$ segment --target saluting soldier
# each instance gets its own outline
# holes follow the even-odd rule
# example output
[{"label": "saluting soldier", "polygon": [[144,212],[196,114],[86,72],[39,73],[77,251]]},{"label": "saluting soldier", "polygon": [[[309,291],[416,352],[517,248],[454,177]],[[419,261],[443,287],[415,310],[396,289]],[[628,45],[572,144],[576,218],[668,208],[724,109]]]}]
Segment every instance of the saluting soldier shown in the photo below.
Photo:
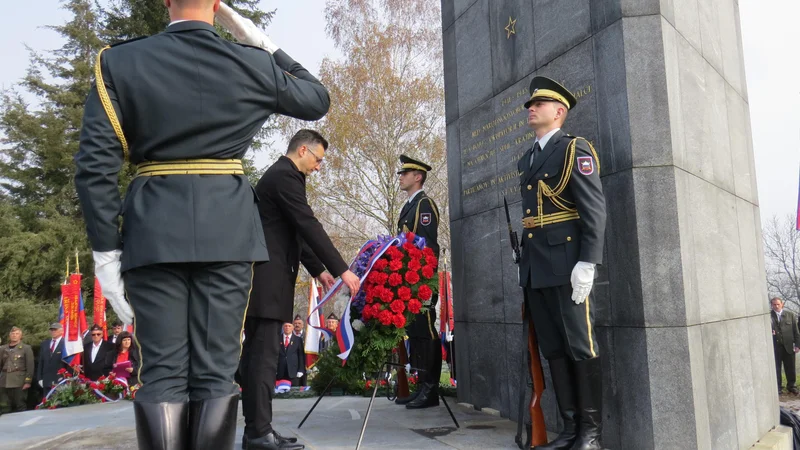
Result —
[{"label": "saluting soldier", "polygon": [[[116,314],[128,325],[134,318],[142,387],[137,393],[134,407],[139,449],[230,449],[234,443],[239,393],[234,378],[241,350],[242,327],[252,281],[252,262],[269,260],[257,206],[258,198],[244,173],[241,159],[266,120],[275,112],[305,120],[320,120],[329,110],[329,96],[325,87],[254,25],[217,0],[165,0],[172,21],[163,33],[110,46],[96,57],[95,80],[85,105],[75,180],[95,261],[95,273]],[[126,158],[138,170],[122,203],[118,190],[118,174]],[[219,37],[213,25],[215,18],[243,44],[236,44]],[[118,216],[125,215],[121,234]]]},{"label": "saluting soldier", "polygon": [[7,404],[12,412],[19,412],[26,410],[26,398],[33,379],[34,369],[34,356],[31,346],[21,342],[22,338],[22,330],[14,325],[9,332],[9,343],[0,347],[0,404]]},{"label": "saluting soldier", "polygon": [[[419,377],[419,388],[410,397],[397,399],[396,404],[405,404],[407,409],[415,409],[431,407],[439,404],[438,388],[442,363],[441,343],[435,327],[436,315],[435,307],[438,301],[438,293],[434,293],[427,312],[420,312],[406,328],[410,349],[409,361],[412,367],[421,369]],[[433,169],[429,165],[405,155],[400,156],[401,167],[398,172],[400,189],[409,196],[398,217],[398,232],[410,231],[426,239],[426,246],[431,248],[438,260],[440,250],[438,238],[439,212],[435,202],[424,192],[423,188],[428,172]]]},{"label": "saluting soldier", "polygon": [[596,265],[602,263],[606,214],[598,157],[590,143],[582,138],[570,136],[561,130],[570,110],[576,105],[576,99],[565,87],[547,77],[535,77],[530,84],[531,98],[524,104],[528,111],[528,124],[536,133],[535,143],[518,162],[520,178],[524,228],[520,266],[520,285],[525,289],[526,309],[534,323],[540,348],[550,367],[554,389],[564,428],[555,440],[535,449],[568,449],[579,450],[600,449],[602,406],[602,380],[600,354],[594,330],[593,305],[590,300]]}]

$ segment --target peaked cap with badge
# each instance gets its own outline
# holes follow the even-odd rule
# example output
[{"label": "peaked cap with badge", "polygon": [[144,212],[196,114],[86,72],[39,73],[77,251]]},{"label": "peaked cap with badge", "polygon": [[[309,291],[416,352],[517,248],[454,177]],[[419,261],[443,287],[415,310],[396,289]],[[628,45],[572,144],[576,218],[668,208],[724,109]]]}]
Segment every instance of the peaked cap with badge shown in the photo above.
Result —
[{"label": "peaked cap with badge", "polygon": [[401,167],[396,174],[401,174],[412,170],[421,171],[426,173],[432,170],[432,167],[418,160],[409,157],[405,155],[401,155],[399,158],[401,163]]},{"label": "peaked cap with badge", "polygon": [[568,109],[572,109],[577,103],[577,98],[567,89],[557,82],[549,78],[542,76],[537,76],[532,79],[529,88],[529,92],[531,92],[531,98],[523,105],[527,109],[534,102],[538,100],[557,101],[565,105]]}]

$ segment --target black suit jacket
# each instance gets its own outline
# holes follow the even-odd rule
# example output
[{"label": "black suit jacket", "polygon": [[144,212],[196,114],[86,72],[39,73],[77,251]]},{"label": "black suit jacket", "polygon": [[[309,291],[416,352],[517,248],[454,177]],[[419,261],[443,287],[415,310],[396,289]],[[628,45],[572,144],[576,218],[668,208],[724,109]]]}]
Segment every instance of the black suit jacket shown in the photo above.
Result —
[{"label": "black suit jacket", "polygon": [[782,312],[780,321],[778,321],[777,313],[771,310],[771,320],[773,335],[773,342],[776,348],[783,348],[788,354],[794,354],[793,347],[800,347],[800,332],[798,329],[798,323],[795,314],[784,308]]},{"label": "black suit jacket", "polygon": [[86,377],[94,381],[103,376],[107,376],[110,372],[113,364],[112,357],[116,353],[114,345],[102,340],[95,359],[93,363],[91,357],[93,345],[92,342],[84,346],[83,359],[83,372]]},{"label": "black suit jacket", "polygon": [[65,341],[63,336],[53,353],[50,352],[51,339],[46,339],[41,343],[38,361],[37,374],[36,378],[42,381],[46,394],[50,386],[58,381],[60,377],[57,372],[63,368],[72,371],[67,363],[63,361]]},{"label": "black suit jacket", "polygon": [[[529,165],[532,149],[528,150],[518,162],[520,177],[523,217],[537,217],[539,207],[538,194],[540,180],[553,190],[559,185],[567,162],[573,163],[565,189],[560,194],[563,205],[576,208],[580,219],[550,224],[531,229],[523,229],[520,269],[520,283],[521,287],[540,288],[570,284],[571,273],[577,261],[602,264],[606,216],[605,202],[599,170],[599,164],[585,140],[577,138],[575,154],[570,161],[566,161],[569,145],[575,138],[557,130],[550,139],[535,160],[532,166]],[[542,193],[542,214],[548,214],[565,212]]]},{"label": "black suit jacket", "polygon": [[258,208],[266,242],[270,250],[270,262],[255,264],[253,286],[247,316],[291,322],[293,317],[294,290],[300,261],[312,276],[316,277],[326,269],[336,278],[349,269],[336,249],[308,203],[306,195],[306,178],[289,158],[281,156],[262,176],[255,189],[259,197]]},{"label": "black suit jacket", "polygon": [[302,339],[292,334],[290,340],[290,344],[288,348],[284,346],[285,335],[281,332],[280,339],[280,344],[278,368],[277,375],[280,377],[283,372],[284,368],[288,369],[289,378],[298,378],[296,373],[301,372],[305,373],[304,343]]},{"label": "black suit jacket", "polygon": [[[103,81],[129,147],[128,159],[133,163],[190,159],[241,159],[266,120],[275,112],[305,120],[318,120],[326,114],[330,104],[327,90],[308,71],[281,50],[272,55],[262,49],[232,43],[218,36],[213,26],[202,21],[187,21],[170,25],[163,33],[113,46],[100,55]],[[123,248],[122,270],[158,263],[235,261],[266,261],[268,257],[251,185],[245,175],[178,175],[137,177],[130,184],[123,204],[118,193],[118,174],[125,158],[122,145],[102,104],[97,89],[93,86],[86,102],[76,161],[75,182],[93,251],[107,251]],[[119,215],[124,215],[122,234],[118,232]]]}]

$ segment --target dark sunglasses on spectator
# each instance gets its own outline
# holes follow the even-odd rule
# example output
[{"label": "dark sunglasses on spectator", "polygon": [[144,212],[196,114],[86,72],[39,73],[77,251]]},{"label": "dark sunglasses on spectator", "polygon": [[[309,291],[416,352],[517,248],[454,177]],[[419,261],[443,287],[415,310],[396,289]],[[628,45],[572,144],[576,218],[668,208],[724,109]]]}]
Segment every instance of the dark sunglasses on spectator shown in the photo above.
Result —
[{"label": "dark sunglasses on spectator", "polygon": [[102,336],[102,333],[93,333],[90,335],[95,336]]}]

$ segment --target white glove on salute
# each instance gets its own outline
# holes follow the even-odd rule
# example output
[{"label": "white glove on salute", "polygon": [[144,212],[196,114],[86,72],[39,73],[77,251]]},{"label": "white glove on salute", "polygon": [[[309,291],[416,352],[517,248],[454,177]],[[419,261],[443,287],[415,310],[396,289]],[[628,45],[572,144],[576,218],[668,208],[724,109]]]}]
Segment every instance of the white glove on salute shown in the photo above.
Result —
[{"label": "white glove on salute", "polygon": [[297,378],[301,378],[303,376],[303,372],[297,372],[296,376]]},{"label": "white glove on salute", "polygon": [[220,1],[220,7],[216,15],[216,19],[218,23],[232,34],[240,43],[263,48],[271,54],[278,50],[279,47],[274,44],[268,36],[249,19],[243,17],[224,3]]},{"label": "white glove on salute", "polygon": [[594,279],[595,268],[595,264],[578,261],[573,269],[571,276],[571,283],[573,290],[572,299],[576,304],[580,304],[584,302],[588,296],[592,288]]},{"label": "white glove on salute", "polygon": [[103,294],[109,302],[117,315],[122,322],[127,325],[133,323],[133,312],[125,297],[125,291],[123,281],[121,277],[121,260],[122,250],[114,250],[107,252],[93,252],[93,257],[95,264],[95,275],[99,281]]}]

